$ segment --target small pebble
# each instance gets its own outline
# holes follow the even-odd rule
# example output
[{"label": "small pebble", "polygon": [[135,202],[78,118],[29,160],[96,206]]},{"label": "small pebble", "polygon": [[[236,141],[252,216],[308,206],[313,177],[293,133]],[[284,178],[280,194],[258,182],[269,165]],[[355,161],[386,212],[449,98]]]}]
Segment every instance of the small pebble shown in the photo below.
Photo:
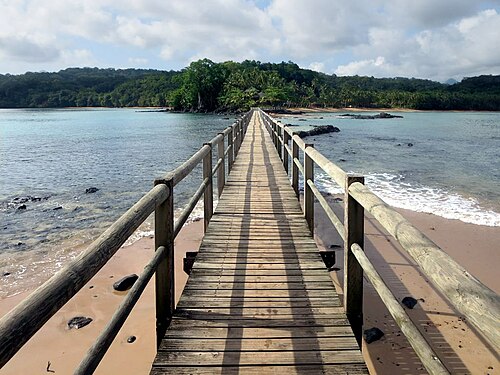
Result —
[{"label": "small pebble", "polygon": [[378,340],[384,336],[384,334],[379,328],[375,327],[373,327],[373,328],[365,330],[364,331],[364,337],[367,344],[369,344],[373,342]]},{"label": "small pebble", "polygon": [[414,308],[417,303],[417,301],[415,298],[411,297],[404,297],[402,300],[402,304],[406,306],[407,308],[412,309]]},{"label": "small pebble", "polygon": [[136,341],[136,336],[129,336],[127,339],[127,343],[132,343]]},{"label": "small pebble", "polygon": [[84,327],[92,322],[93,320],[92,318],[80,316],[78,316],[69,320],[67,324],[70,329],[75,328],[75,329],[79,329]]},{"label": "small pebble", "polygon": [[125,291],[131,288],[135,282],[138,278],[138,275],[134,274],[133,274],[126,276],[114,283],[113,286],[114,290],[119,291]]}]

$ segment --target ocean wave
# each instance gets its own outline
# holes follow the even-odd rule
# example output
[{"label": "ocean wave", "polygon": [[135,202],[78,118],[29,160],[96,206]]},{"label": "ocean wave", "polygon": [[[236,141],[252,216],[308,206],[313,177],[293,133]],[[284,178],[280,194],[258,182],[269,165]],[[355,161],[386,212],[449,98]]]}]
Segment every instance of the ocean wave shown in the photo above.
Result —
[{"label": "ocean wave", "polygon": [[[373,173],[365,176],[365,184],[385,202],[394,207],[406,209],[418,212],[429,213],[449,219],[456,219],[466,223],[496,227],[500,227],[500,214],[492,210],[485,209],[477,199],[465,197],[457,193],[451,192],[444,189],[430,187],[419,184],[406,182],[403,175],[399,175],[386,173]],[[318,185],[322,191],[332,194],[342,194],[343,190],[336,184],[325,174],[317,174],[315,177]]]}]

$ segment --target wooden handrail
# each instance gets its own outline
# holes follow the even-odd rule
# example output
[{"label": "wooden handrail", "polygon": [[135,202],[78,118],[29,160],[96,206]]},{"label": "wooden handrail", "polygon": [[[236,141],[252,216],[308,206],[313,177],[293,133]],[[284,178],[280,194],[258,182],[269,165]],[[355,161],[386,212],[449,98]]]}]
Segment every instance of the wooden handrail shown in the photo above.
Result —
[{"label": "wooden handrail", "polygon": [[92,374],[95,370],[111,345],[122,326],[143,292],[151,278],[154,274],[160,263],[166,255],[167,249],[162,246],[156,250],[155,254],[149,263],[145,267],[143,271],[123,300],[113,315],[110,321],[102,331],[100,335],[94,344],[87,352],[84,358],[75,371],[73,375],[83,375]]},{"label": "wooden handrail", "polygon": [[334,212],[313,181],[309,180],[308,184],[316,198],[322,207],[331,223],[337,231],[337,232],[344,241],[345,239],[345,230],[344,226],[342,222]]},{"label": "wooden handrail", "polygon": [[500,331],[498,327],[500,320],[500,299],[498,295],[483,284],[455,261],[438,246],[416,228],[407,220],[376,195],[363,185],[356,183],[349,187],[349,193],[355,199],[392,235],[419,266],[423,272],[453,306],[467,318],[498,351],[500,351]]},{"label": "wooden handrail", "polygon": [[[168,326],[174,307],[173,241],[202,195],[205,195],[205,202],[210,202],[213,196],[212,185],[212,174],[225,170],[224,164],[227,157],[229,173],[253,112],[249,111],[243,117],[220,133],[202,147],[184,163],[162,177],[153,181],[155,186],[114,223],[79,256],[41,286],[12,310],[0,319],[0,368],[7,363],[28,340],[71,298],[98,272],[152,212],[155,212],[155,246],[157,251],[116,312],[109,323],[78,368],[76,373],[91,373],[97,366],[142,292],[149,279],[155,274],[156,288],[157,344]],[[173,222],[173,201],[174,187],[203,161],[207,175],[177,221]],[[211,150],[216,144],[219,148],[217,164],[213,172],[211,166]],[[227,151],[223,149],[224,140],[227,135],[228,141]],[[223,183],[224,178],[220,178],[218,183]],[[206,216],[211,216],[206,208]]]},{"label": "wooden handrail", "polygon": [[404,309],[397,300],[386,285],[383,280],[365,254],[363,250],[356,242],[350,249],[363,269],[367,277],[396,322],[426,369],[430,375],[445,375],[449,373],[441,361],[436,355],[428,343],[406,313]]},{"label": "wooden handrail", "polygon": [[[347,173],[312,147],[307,147],[304,141],[289,128],[275,121],[265,111],[259,111],[270,133],[273,126],[281,129],[291,135],[292,147],[284,147],[291,156],[292,160],[292,185],[298,196],[298,174],[299,170],[304,176],[304,170],[301,166],[298,156],[299,149],[307,155],[331,178],[342,188],[346,191],[345,205],[348,199],[354,200],[371,214],[398,242],[401,246],[415,261],[419,266],[423,273],[454,307],[458,311],[464,315],[478,331],[496,350],[500,352],[500,331],[497,326],[500,319],[500,297],[493,291],[476,279],[440,248],[366,187],[358,182],[346,183]],[[324,209],[337,231],[345,226],[345,219],[349,220],[348,215],[344,215],[344,224],[342,225],[325,200],[318,197],[322,194],[317,189],[312,181],[306,181]],[[349,270],[345,269],[345,274],[349,276]]]},{"label": "wooden handrail", "polygon": [[14,354],[73,296],[98,272],[148,216],[154,211],[156,206],[166,200],[172,193],[164,184],[153,188],[114,223],[80,255],[36,290],[0,320],[0,368],[7,363]]},{"label": "wooden handrail", "polygon": [[162,177],[155,180],[155,184],[163,184],[167,181],[172,180],[174,186],[181,182],[185,177],[189,175],[192,170],[196,167],[211,150],[210,145],[206,144],[202,147],[192,156],[185,162],[175,169]]}]

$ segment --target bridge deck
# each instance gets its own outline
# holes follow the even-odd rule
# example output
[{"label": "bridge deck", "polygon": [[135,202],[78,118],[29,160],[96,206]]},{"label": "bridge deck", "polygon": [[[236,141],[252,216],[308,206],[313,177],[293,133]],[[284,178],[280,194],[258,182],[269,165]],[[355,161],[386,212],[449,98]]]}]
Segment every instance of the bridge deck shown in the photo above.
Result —
[{"label": "bridge deck", "polygon": [[254,114],[221,198],[202,243],[190,277],[179,302],[172,322],[160,347],[152,367],[151,374],[184,373],[194,374],[205,373],[292,373],[365,374],[367,369],[328,273],[318,253],[318,249],[310,234],[298,202],[270,138],[261,124],[258,114]]}]

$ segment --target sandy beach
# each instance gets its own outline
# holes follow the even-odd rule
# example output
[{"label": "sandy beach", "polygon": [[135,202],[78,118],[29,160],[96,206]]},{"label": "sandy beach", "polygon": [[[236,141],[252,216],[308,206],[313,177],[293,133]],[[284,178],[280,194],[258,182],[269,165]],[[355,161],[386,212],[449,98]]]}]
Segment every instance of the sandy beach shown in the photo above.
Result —
[{"label": "sandy beach", "polygon": [[[140,272],[152,254],[154,243],[152,238],[143,238],[132,245],[122,248],[110,262],[27,343],[24,347],[2,370],[2,374],[47,374],[47,369],[57,374],[71,374],[88,348],[105,325],[126,292],[115,292],[112,288],[112,283],[125,275]],[[420,273],[408,256],[368,217],[366,223],[366,252],[397,298],[412,296],[419,301],[415,308],[407,311],[430,342],[451,373],[498,374],[500,370],[494,351],[478,337],[475,332],[453,308],[449,306]],[[399,210],[414,224],[475,276],[496,292],[500,291],[496,268],[499,264],[498,244],[500,240],[500,228],[466,224],[460,221],[444,219],[433,215]],[[99,367],[95,374],[148,374],[155,353],[154,286],[151,282]],[[365,328],[378,327],[386,334],[381,340],[370,344],[363,343],[363,352],[371,374],[425,374],[423,367],[369,283],[365,281],[364,316]],[[185,226],[175,243],[176,259],[176,288],[178,297],[187,278],[182,269],[182,259],[186,251],[198,249],[203,233],[203,223],[199,221]],[[317,205],[316,218],[316,239],[320,247],[343,244]],[[79,330],[69,330],[66,325],[69,318],[80,315],[91,317],[94,322]],[[28,294],[23,294],[0,300],[0,316],[4,314]],[[342,280],[342,249],[338,248],[336,265],[340,270],[331,272],[332,280],[341,292],[339,280]],[[136,336],[135,343],[126,343],[129,336]],[[331,203],[341,212],[340,205],[331,198]]]}]

